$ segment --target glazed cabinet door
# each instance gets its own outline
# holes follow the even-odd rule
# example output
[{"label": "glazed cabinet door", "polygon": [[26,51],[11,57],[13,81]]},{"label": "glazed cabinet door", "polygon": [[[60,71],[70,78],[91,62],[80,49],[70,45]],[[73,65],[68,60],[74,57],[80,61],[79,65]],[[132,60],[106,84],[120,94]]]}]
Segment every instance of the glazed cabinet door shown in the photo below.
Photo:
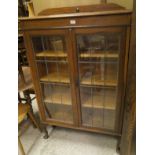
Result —
[{"label": "glazed cabinet door", "polygon": [[79,98],[81,117],[81,126],[83,127],[101,129],[105,129],[105,130],[118,132],[119,124],[121,122],[120,118],[121,112],[121,105],[123,93],[123,77],[124,73],[125,45],[125,32],[123,28],[90,28],[86,29],[75,29],[75,36],[77,56],[78,79],[79,81],[78,85],[79,91]]},{"label": "glazed cabinet door", "polygon": [[68,39],[68,30],[44,30],[42,31],[31,31],[27,34],[27,38],[29,41],[30,47],[29,56],[31,65],[34,70],[35,74],[34,80],[36,84],[37,94],[40,110],[42,114],[42,119],[45,121],[54,122],[58,123],[75,124],[75,119],[73,112],[74,106],[72,95],[72,88],[70,64],[70,55],[68,45],[69,44]]}]

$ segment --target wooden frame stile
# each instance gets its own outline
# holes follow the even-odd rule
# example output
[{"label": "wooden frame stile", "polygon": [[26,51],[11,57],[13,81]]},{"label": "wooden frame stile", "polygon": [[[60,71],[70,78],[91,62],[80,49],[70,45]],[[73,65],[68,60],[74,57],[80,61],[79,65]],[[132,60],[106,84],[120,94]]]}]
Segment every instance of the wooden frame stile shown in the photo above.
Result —
[{"label": "wooden frame stile", "polygon": [[117,101],[117,105],[121,106],[116,109],[119,109],[119,112],[116,113],[120,116],[116,117],[119,118],[117,123],[116,124],[116,131],[120,133],[121,135],[122,129],[123,120],[124,106],[124,101],[126,85],[126,78],[128,61],[129,47],[130,27],[125,28],[125,27],[123,28],[122,26],[122,36],[123,34],[122,41],[122,45],[121,49],[123,49],[123,51],[121,51],[122,55],[121,61],[123,61],[120,64],[119,68],[120,72],[120,77],[123,77],[118,81],[122,81],[120,82],[122,83],[118,84],[121,90],[121,93],[118,93],[119,97],[117,98],[120,98],[120,101]]},{"label": "wooden frame stile", "polygon": [[71,49],[73,49],[72,46],[72,38],[73,40],[72,33],[72,29],[69,29],[67,37],[67,38],[68,54],[70,67],[70,71],[73,71],[70,73],[71,77],[71,82],[72,90],[71,88],[72,98],[73,111],[75,126],[79,126],[79,119],[78,110],[77,103],[76,92],[77,94],[76,88],[77,90],[76,85],[76,69],[74,65],[74,61],[71,60],[74,60],[74,51]]},{"label": "wooden frame stile", "polygon": [[124,76],[124,64],[125,52],[124,43],[123,43],[125,39],[125,32],[124,28],[121,27],[121,32],[120,30],[121,36],[121,43],[120,47],[121,51],[120,49],[119,63],[119,67],[118,67],[119,69],[118,74],[119,72],[118,79],[118,86],[117,91],[118,89],[117,96],[117,102],[116,113],[115,118],[116,116],[115,126],[115,130],[117,133],[121,133],[120,128],[120,120],[122,119],[121,116],[121,110],[123,105],[122,98],[122,94],[124,86],[124,84],[122,80],[124,78],[123,74]]},{"label": "wooden frame stile", "polygon": [[35,91],[37,95],[36,96],[37,102],[39,109],[40,113],[38,114],[40,114],[40,118],[42,122],[43,123],[44,123],[46,119],[44,105],[43,107],[41,96],[40,89],[38,83],[39,83],[38,76],[36,70],[36,65],[34,59],[34,57],[31,44],[29,36],[30,35],[29,32],[25,31],[27,32],[24,32],[24,40],[26,48],[28,52],[26,52],[28,59],[30,67],[32,78],[32,79],[34,86]]},{"label": "wooden frame stile", "polygon": [[136,153],[136,1],[134,1],[133,7],[133,11],[132,15],[130,39],[129,52],[128,66],[126,90],[125,99],[124,116],[122,133],[120,147],[120,154],[123,155],[135,155]]},{"label": "wooden frame stile", "polygon": [[[123,80],[122,78],[121,81],[122,83],[118,85],[121,87],[122,91],[123,92],[117,95],[120,95],[121,100],[120,103],[121,101],[121,106],[120,106],[118,114],[120,119],[119,118],[117,124],[116,122],[117,128],[117,132],[121,134],[120,135],[122,134],[123,116],[124,112],[125,100],[124,101],[126,87],[127,77],[128,60],[129,51],[130,35],[130,26],[128,26],[125,28],[124,26],[123,31],[123,36],[125,37],[121,38],[125,40],[124,41],[123,46],[125,47],[122,47],[124,50],[123,62],[124,65],[120,65],[119,69],[121,70],[125,70],[122,73]],[[121,135],[118,140],[117,147],[117,148],[118,153],[120,151]],[[123,84],[123,88],[122,86]]]},{"label": "wooden frame stile", "polygon": [[122,92],[121,96],[122,94],[122,99],[121,103],[123,103],[120,110],[120,117],[122,121],[120,123],[118,132],[119,131],[121,134],[122,130],[123,119],[125,100],[124,101],[125,95],[126,85],[127,79],[127,75],[128,63],[129,51],[130,35],[130,27],[126,27],[128,28],[124,28],[124,34],[125,32],[124,37],[125,38],[126,38],[124,45],[125,46],[124,49],[125,50],[124,55],[125,53],[124,58],[124,73],[123,77],[125,78],[122,79],[124,87],[123,88]]},{"label": "wooden frame stile", "polygon": [[[81,122],[81,109],[79,103],[79,98],[78,83],[79,85],[78,77],[77,62],[77,57],[76,48],[72,42],[71,46],[72,44],[72,54],[74,61],[75,59],[74,64],[74,69],[75,73],[74,71],[75,84],[74,82],[75,86],[76,93],[77,95],[76,94],[77,97],[76,99],[78,111],[78,126],[80,126]],[[74,28],[70,28],[69,35],[70,33],[70,40],[71,40],[75,43],[76,42],[74,34],[75,32]]]},{"label": "wooden frame stile", "polygon": [[41,103],[41,99],[40,96],[41,95],[39,90],[38,82],[38,78],[36,73],[35,70],[35,61],[32,60],[34,60],[33,53],[31,46],[31,43],[29,41],[29,32],[25,31],[27,32],[24,31],[23,33],[24,41],[25,46],[28,52],[26,52],[26,56],[27,54],[29,64],[32,77],[32,80],[34,85],[34,89],[37,94],[40,94],[40,95],[37,95],[36,96],[37,102],[39,109],[40,113],[39,113],[42,125],[42,129],[40,130],[44,131],[45,135],[44,134],[44,139],[47,139],[49,137],[44,122],[45,122],[45,118],[44,107]]}]

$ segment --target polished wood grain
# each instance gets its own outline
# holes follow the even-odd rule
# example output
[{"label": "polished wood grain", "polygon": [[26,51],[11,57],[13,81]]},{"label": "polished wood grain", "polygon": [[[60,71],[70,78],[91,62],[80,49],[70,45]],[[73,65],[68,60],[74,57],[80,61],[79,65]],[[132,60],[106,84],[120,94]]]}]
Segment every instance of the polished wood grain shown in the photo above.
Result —
[{"label": "polished wood grain", "polygon": [[[131,11],[122,9],[118,10],[109,11],[105,10],[96,12],[83,12],[70,14],[56,15],[20,19],[21,28],[24,33],[24,37],[26,41],[26,47],[29,52],[28,53],[29,62],[31,66],[31,71],[33,75],[33,79],[35,90],[37,95],[37,99],[42,122],[45,124],[49,124],[53,125],[60,126],[82,130],[102,133],[106,133],[119,136],[121,135],[121,127],[124,99],[124,92],[126,80],[126,68],[128,57],[127,43],[130,31],[127,31],[130,27],[131,16],[130,18]],[[107,106],[101,106],[99,98],[94,96],[96,100],[94,106],[98,110],[103,109],[105,110],[114,111],[115,118],[114,125],[107,123],[105,127],[99,127],[99,123],[103,121],[96,114],[96,118],[94,115],[94,126],[83,126],[82,121],[82,114],[81,116],[82,109],[82,105],[87,109],[91,108],[89,101],[81,105],[80,94],[80,85],[90,86],[117,87],[117,100],[114,105],[113,102],[110,98]],[[120,49],[119,54],[104,54],[100,52],[94,54],[90,54],[82,53],[78,56],[77,45],[77,40],[76,36],[79,34],[88,34],[103,33],[119,33],[121,38],[120,43]],[[119,71],[117,80],[100,81],[99,74],[94,75],[94,85],[91,84],[88,79],[79,80],[79,69],[78,58],[84,60],[85,59],[97,59],[101,58],[110,59],[115,59],[120,62],[118,65]],[[58,35],[65,36],[66,50],[64,54],[61,50],[57,54],[52,51],[45,50],[39,53],[35,53],[32,43],[31,38],[33,36],[44,36],[47,35],[47,36]],[[50,58],[57,58],[58,59],[67,57],[68,65],[69,69],[68,76],[66,76],[66,72],[62,71],[59,79],[55,72],[50,71],[49,74],[45,74],[44,64],[37,66],[40,60],[45,58],[43,57],[49,57],[48,61],[52,61]],[[40,81],[42,85],[45,83],[70,85],[71,93],[71,100],[65,99],[61,103],[57,96],[56,92],[49,96],[44,97],[42,89],[40,86]],[[67,121],[55,119],[61,117],[63,112],[59,111],[55,113],[50,112],[54,109],[49,110],[53,106],[65,106],[69,107],[72,106],[70,113],[73,112],[73,115],[67,116],[67,113],[64,118],[68,120],[74,119],[71,121]],[[52,117],[48,117],[45,112],[47,108]],[[110,116],[108,116],[105,122],[110,122]],[[75,24],[71,24],[71,20],[75,20]],[[109,78],[113,77],[113,74],[108,74]],[[66,92],[61,90],[64,96]],[[43,101],[47,102],[46,107]],[[55,67],[52,64],[50,68]],[[38,77],[38,72],[40,74]],[[44,61],[46,62],[46,58]],[[54,100],[54,104],[52,104]],[[88,120],[89,123],[89,117]]]},{"label": "polished wood grain", "polygon": [[105,11],[100,11],[92,12],[76,13],[66,14],[54,15],[46,16],[42,16],[28,17],[30,18],[26,17],[19,18],[20,21],[22,21],[26,20],[24,21],[28,20],[26,21],[31,20],[36,20],[45,19],[43,20],[48,19],[63,18],[74,17],[72,18],[78,17],[82,17],[95,16],[100,15],[98,16],[105,15],[117,15],[117,14],[121,15],[125,14],[129,14],[133,11],[131,10],[127,10],[121,9],[123,10],[119,10]]},{"label": "polished wood grain", "polygon": [[77,126],[79,127],[81,123],[81,113],[80,104],[78,103],[80,103],[79,99],[80,101],[79,94],[80,96],[78,89],[79,89],[78,86],[79,82],[78,75],[79,77],[78,73],[77,60],[77,55],[75,43],[76,41],[75,34],[74,36],[75,30],[73,29],[69,29],[68,36],[69,36],[68,38],[68,42],[70,42],[70,44],[68,44],[69,48],[70,49],[71,49],[69,53],[70,53],[70,58],[75,61],[71,61],[72,78],[73,83],[72,86],[72,91],[73,99],[75,102],[74,108],[75,110],[75,114],[74,118],[76,119],[76,124],[75,128]]},{"label": "polished wood grain", "polygon": [[123,155],[131,155],[133,147],[135,148],[136,147],[132,145],[136,145],[135,143],[136,117],[136,1],[134,1],[134,10],[132,16],[132,25],[131,29],[130,46],[129,61],[127,79],[128,77],[127,84],[125,102],[125,107],[124,120],[122,134],[120,146],[120,154]]},{"label": "polished wood grain", "polygon": [[[31,19],[25,20],[20,19],[21,23],[21,27],[20,29],[21,31],[26,30],[48,30],[53,29],[55,30],[60,29],[79,28],[99,27],[120,26],[129,26],[130,24],[131,17],[130,16],[131,12],[128,12],[128,13],[111,15],[109,19],[109,17],[108,14],[102,16],[99,12],[99,15],[93,16],[80,17],[76,16],[65,18],[62,17],[57,19],[58,18],[49,19],[35,20],[36,19],[30,20]],[[74,24],[71,24],[71,20],[73,20],[77,23]],[[102,21],[101,19],[102,17]]]}]

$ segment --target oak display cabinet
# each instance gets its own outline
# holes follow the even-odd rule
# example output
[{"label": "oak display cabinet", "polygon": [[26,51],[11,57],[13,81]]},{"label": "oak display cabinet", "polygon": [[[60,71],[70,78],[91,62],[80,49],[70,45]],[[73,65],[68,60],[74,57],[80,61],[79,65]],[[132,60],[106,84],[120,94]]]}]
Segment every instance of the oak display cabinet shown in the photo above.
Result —
[{"label": "oak display cabinet", "polygon": [[128,55],[130,28],[130,19],[131,12],[120,7],[119,9],[97,11],[81,13],[83,12],[45,16],[41,16],[30,18],[24,18],[20,19],[21,29],[23,32],[26,46],[28,53],[28,57],[31,68],[41,119],[43,123],[53,125],[83,130],[110,134],[119,136],[121,135],[124,105],[124,100],[126,79]]}]

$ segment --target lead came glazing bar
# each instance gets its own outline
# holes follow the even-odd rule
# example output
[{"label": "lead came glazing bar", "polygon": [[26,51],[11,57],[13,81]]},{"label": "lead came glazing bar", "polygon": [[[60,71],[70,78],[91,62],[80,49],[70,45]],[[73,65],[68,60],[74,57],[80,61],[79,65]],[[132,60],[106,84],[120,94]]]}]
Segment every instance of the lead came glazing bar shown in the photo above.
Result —
[{"label": "lead came glazing bar", "polygon": [[[89,108],[87,107],[88,111],[91,111],[91,118],[90,118],[92,123],[92,127],[103,127],[104,129],[104,125],[106,122],[107,116],[107,112],[105,108],[110,108],[110,104],[109,101],[113,101],[108,99],[113,96],[106,96],[111,94],[107,93],[112,89],[114,88],[106,85],[108,81],[113,85],[114,85],[114,81],[109,81],[110,80],[116,80],[116,84],[114,87],[117,87],[117,84],[118,78],[115,79],[116,75],[113,74],[118,74],[118,69],[116,73],[116,69],[115,65],[118,65],[118,60],[119,56],[117,51],[120,49],[118,48],[117,50],[118,45],[118,40],[111,42],[110,37],[109,39],[109,34],[105,35],[103,34],[91,35],[93,34],[85,36],[82,35],[77,37],[78,39],[77,47],[78,53],[78,62],[80,77],[80,85],[78,86],[82,87],[82,85],[90,89],[91,107]],[[100,104],[102,105],[102,110],[96,109],[96,105],[101,105]],[[97,42],[95,42],[95,37],[98,37],[98,41],[100,41],[99,37],[100,38],[102,38],[101,43]],[[81,99],[81,104],[84,106],[86,101]],[[108,53],[111,52],[107,50],[115,50],[114,52]],[[89,125],[89,119],[88,122],[84,122]],[[81,94],[82,89],[80,87],[80,89]],[[100,49],[100,53],[96,53],[99,51]],[[82,112],[85,113],[84,109]],[[102,50],[99,46],[101,46]],[[84,50],[84,48],[86,49],[88,50]],[[102,87],[101,85],[97,84],[102,84]],[[86,94],[82,95],[85,96]],[[95,103],[98,102],[100,103]]]}]

